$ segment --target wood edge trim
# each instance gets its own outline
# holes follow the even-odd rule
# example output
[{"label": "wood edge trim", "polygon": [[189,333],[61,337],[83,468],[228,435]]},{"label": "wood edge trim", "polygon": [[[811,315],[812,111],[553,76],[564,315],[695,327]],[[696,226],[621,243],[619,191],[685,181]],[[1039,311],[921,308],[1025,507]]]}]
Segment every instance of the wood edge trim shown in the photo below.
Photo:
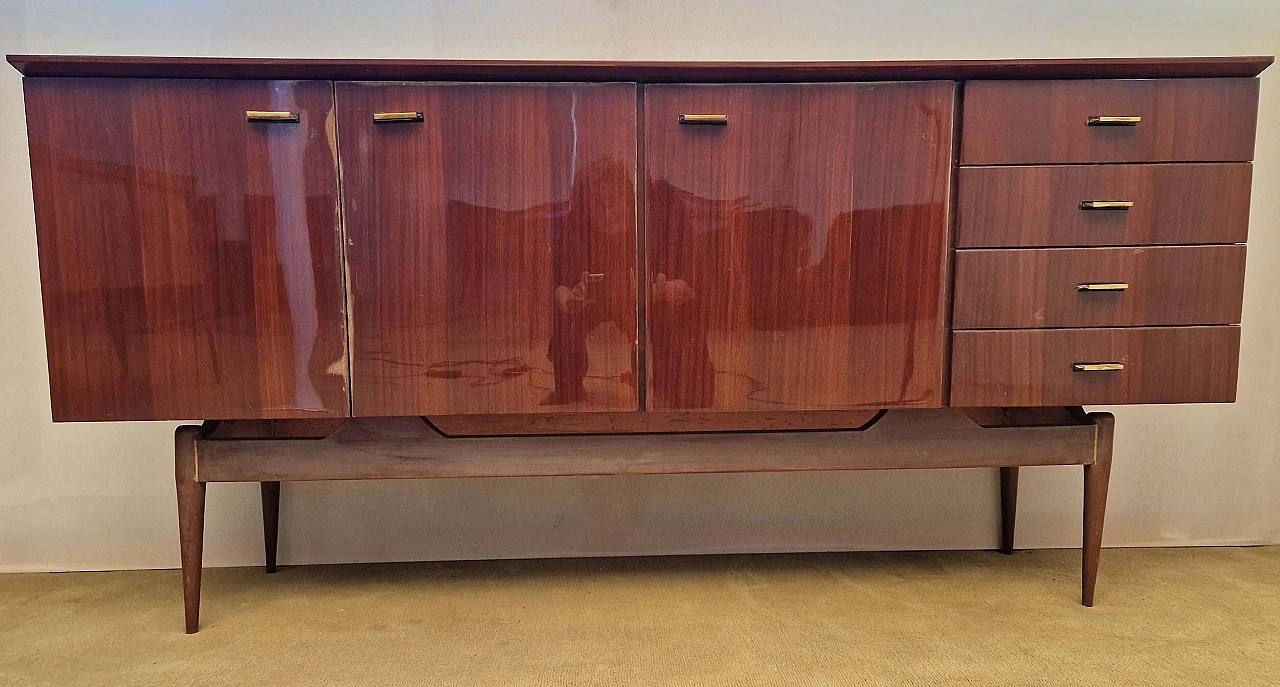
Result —
[{"label": "wood edge trim", "polygon": [[1256,77],[1275,61],[1273,56],[1172,57],[1158,58],[1078,58],[978,60],[733,62],[729,61],[657,62],[469,60],[334,59],[53,55],[9,54],[5,59],[24,76],[65,77],[213,78],[260,79],[409,79],[511,80],[515,79],[589,81],[616,80],[644,82],[911,80],[952,79],[1161,78]]},{"label": "wood edge trim", "polygon": [[965,82],[955,83],[952,93],[952,136],[948,175],[948,190],[945,217],[946,226],[940,295],[943,310],[940,324],[942,328],[942,362],[940,400],[944,407],[951,406],[953,329],[955,305],[956,267],[959,232],[960,202],[960,173],[959,162],[962,154]]}]

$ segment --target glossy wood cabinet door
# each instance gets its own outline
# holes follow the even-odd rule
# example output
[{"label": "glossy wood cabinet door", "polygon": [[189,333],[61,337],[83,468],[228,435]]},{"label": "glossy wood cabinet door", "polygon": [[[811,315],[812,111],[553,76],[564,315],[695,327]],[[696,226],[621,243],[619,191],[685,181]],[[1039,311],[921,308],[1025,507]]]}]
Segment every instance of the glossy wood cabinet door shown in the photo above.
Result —
[{"label": "glossy wood cabinet door", "polygon": [[[955,84],[948,82],[857,84],[659,85],[644,87],[649,408],[656,410],[706,409],[724,411],[832,409],[867,407],[936,407],[943,404],[949,206]],[[727,122],[701,124],[689,114],[722,115]]]},{"label": "glossy wood cabinet door", "polygon": [[[30,78],[24,81],[44,306],[53,418],[57,421],[338,417],[348,415],[343,300],[331,83],[327,82]],[[248,110],[283,112],[296,121],[249,122]]]},{"label": "glossy wood cabinet door", "polygon": [[337,98],[351,301],[353,401],[355,415],[489,414],[637,410],[635,355],[636,325],[636,88],[634,84],[403,84],[337,83]]}]

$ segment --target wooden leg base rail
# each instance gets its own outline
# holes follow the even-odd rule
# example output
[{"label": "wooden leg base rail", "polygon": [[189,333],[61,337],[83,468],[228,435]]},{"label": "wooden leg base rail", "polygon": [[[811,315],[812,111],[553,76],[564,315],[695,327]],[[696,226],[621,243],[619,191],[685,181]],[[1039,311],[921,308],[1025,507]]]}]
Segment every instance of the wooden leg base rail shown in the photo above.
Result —
[{"label": "wooden leg base rail", "polygon": [[763,472],[922,468],[1001,468],[1001,550],[1012,553],[1018,466],[1083,465],[1085,478],[1082,604],[1092,606],[1112,453],[1113,417],[1107,413],[1084,414],[1080,408],[1051,409],[962,410],[889,410],[860,430],[841,430],[640,434],[447,437],[422,418],[350,419],[336,426],[262,424],[219,433],[214,425],[178,427],[175,440],[177,493],[186,625],[188,634],[198,630],[205,491],[207,482],[261,482],[267,571],[274,571],[278,525],[280,481]]}]

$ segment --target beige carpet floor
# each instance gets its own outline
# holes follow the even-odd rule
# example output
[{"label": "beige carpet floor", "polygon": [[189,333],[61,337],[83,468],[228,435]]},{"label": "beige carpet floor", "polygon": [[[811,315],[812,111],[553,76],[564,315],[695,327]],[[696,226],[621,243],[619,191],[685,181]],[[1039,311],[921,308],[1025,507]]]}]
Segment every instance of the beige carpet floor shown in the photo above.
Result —
[{"label": "beige carpet floor", "polygon": [[270,576],[251,568],[205,570],[203,631],[190,637],[181,632],[180,577],[176,571],[0,575],[0,685],[486,685],[1161,685],[1280,685],[1280,547],[1222,549],[1116,549],[1104,551],[1096,608],[1078,606],[1078,551],[1021,552],[1011,557],[985,552],[873,553],[429,563],[294,567]]}]

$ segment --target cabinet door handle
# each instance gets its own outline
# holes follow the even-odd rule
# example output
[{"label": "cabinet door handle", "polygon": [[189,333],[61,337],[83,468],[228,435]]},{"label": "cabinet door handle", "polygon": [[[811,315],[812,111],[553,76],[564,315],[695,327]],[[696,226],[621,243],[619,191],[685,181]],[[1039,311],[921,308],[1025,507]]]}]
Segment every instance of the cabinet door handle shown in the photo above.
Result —
[{"label": "cabinet door handle", "polygon": [[1134,206],[1134,202],[1126,200],[1084,200],[1080,202],[1080,209],[1085,210],[1126,210]]},{"label": "cabinet door handle", "polygon": [[1078,292],[1115,291],[1123,291],[1129,289],[1129,284],[1122,282],[1106,282],[1104,283],[1077,283],[1076,287]]},{"label": "cabinet door handle", "polygon": [[729,118],[727,114],[682,114],[678,114],[678,120],[680,124],[689,125],[727,125]]},{"label": "cabinet door handle", "polygon": [[381,123],[412,122],[424,122],[424,112],[407,111],[409,112],[378,112],[373,114],[373,121]]},{"label": "cabinet door handle", "polygon": [[1143,119],[1139,116],[1088,116],[1087,123],[1088,126],[1135,126]]},{"label": "cabinet door handle", "polygon": [[1084,371],[1088,372],[1097,371],[1120,371],[1124,369],[1124,364],[1120,362],[1076,362],[1072,364],[1073,371]]},{"label": "cabinet door handle", "polygon": [[300,121],[300,113],[285,111],[268,111],[248,110],[245,112],[247,121],[252,122],[296,123]]}]

